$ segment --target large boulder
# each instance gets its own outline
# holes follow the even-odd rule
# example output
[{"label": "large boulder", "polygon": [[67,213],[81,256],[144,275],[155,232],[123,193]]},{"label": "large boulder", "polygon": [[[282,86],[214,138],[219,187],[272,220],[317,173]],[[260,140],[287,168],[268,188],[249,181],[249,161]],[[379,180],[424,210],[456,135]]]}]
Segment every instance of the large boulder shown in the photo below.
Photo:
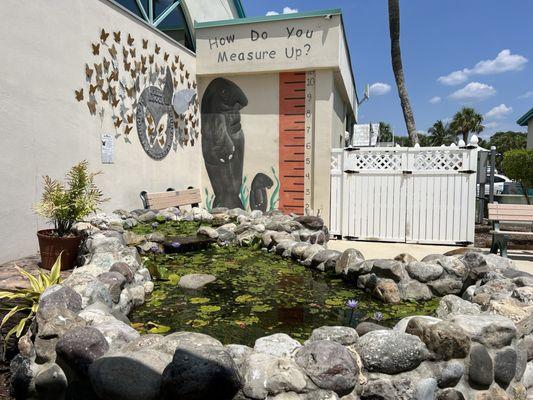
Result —
[{"label": "large boulder", "polygon": [[416,336],[392,330],[379,330],[367,333],[359,339],[356,345],[357,351],[361,358],[366,369],[370,371],[381,372],[388,374],[396,374],[402,372],[412,370],[428,357],[428,351],[424,343]]},{"label": "large boulder", "polygon": [[514,347],[507,347],[500,350],[495,354],[494,361],[494,367],[495,379],[502,387],[506,387],[512,381],[516,374],[517,370],[517,353]]},{"label": "large boulder", "polygon": [[115,271],[108,271],[110,272],[105,272],[97,277],[98,281],[100,281],[104,286],[109,293],[113,302],[118,303],[120,298],[120,294],[126,283],[126,279],[122,273]]},{"label": "large boulder", "polygon": [[427,285],[416,280],[410,279],[406,279],[408,280],[401,281],[398,286],[400,292],[400,296],[402,300],[413,301],[420,301],[429,300],[433,298],[432,292]]},{"label": "large boulder", "polygon": [[321,230],[324,226],[324,222],[321,217],[311,216],[302,216],[297,218],[294,220],[307,228],[313,230]]},{"label": "large boulder", "polygon": [[116,352],[99,359],[92,364],[89,369],[89,375],[92,386],[99,397],[103,400],[158,400],[160,397],[160,390],[163,372],[171,360],[171,356],[151,349],[146,351],[126,352]]},{"label": "large boulder", "polygon": [[392,279],[378,278],[377,283],[372,292],[373,296],[386,303],[393,304],[401,302],[400,291],[397,284]]},{"label": "large boulder", "polygon": [[102,333],[98,330],[91,327],[76,327],[66,332],[58,341],[56,347],[56,351],[58,359],[58,364],[62,365],[66,365],[74,370],[83,374],[86,374],[91,364],[104,355],[109,349],[109,345]]},{"label": "large boulder", "polygon": [[61,368],[56,363],[49,363],[51,364],[46,364],[41,367],[35,378],[35,389],[41,400],[51,400],[62,399],[67,391],[68,385],[67,377]]},{"label": "large boulder", "polygon": [[371,272],[375,274],[379,277],[394,280],[392,281],[398,282],[408,277],[406,272],[404,264],[398,261],[383,259],[377,259],[372,261],[372,268]]},{"label": "large boulder", "polygon": [[295,356],[295,361],[307,374],[316,385],[321,388],[334,391],[339,395],[347,395],[353,390],[356,384],[359,373],[359,369],[352,356],[348,350],[341,344],[328,340],[320,340],[311,343],[298,350]]},{"label": "large boulder", "polygon": [[517,335],[517,331],[515,326],[511,320],[502,316],[486,314],[473,315],[455,315],[450,321],[462,328],[471,340],[492,348],[500,348],[510,344]]},{"label": "large boulder", "polygon": [[178,338],[178,345],[175,351],[171,363],[164,369],[161,386],[162,398],[170,400],[178,399],[183,400],[201,400],[214,398],[222,400],[229,400],[233,398],[241,387],[240,376],[235,363],[227,350],[219,343],[199,342],[195,339],[203,340],[201,336],[185,333]]},{"label": "large boulder", "polygon": [[362,253],[356,249],[351,248],[344,251],[339,259],[337,260],[335,270],[336,273],[339,274],[343,273],[344,270],[357,262],[364,261],[364,257]]}]

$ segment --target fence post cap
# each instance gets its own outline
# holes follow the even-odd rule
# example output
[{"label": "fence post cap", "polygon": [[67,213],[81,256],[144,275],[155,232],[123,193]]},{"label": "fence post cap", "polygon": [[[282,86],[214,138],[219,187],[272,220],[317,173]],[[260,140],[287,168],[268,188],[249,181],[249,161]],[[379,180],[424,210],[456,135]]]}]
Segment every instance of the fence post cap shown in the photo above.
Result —
[{"label": "fence post cap", "polygon": [[462,139],[460,139],[458,143],[458,146],[461,147],[467,146],[466,145],[466,144],[464,140]]},{"label": "fence post cap", "polygon": [[479,142],[479,140],[478,136],[474,134],[474,136],[473,134],[470,140],[470,143],[476,146]]}]

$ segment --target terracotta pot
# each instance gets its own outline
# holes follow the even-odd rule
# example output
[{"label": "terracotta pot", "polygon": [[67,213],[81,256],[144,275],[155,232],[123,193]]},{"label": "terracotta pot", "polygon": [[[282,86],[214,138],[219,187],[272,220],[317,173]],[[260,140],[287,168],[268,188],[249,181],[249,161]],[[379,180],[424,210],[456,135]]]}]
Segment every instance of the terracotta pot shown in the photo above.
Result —
[{"label": "terracotta pot", "polygon": [[77,264],[77,259],[78,251],[83,237],[79,236],[58,237],[52,235],[55,230],[52,229],[38,231],[37,233],[42,263],[41,267],[44,269],[50,270],[58,257],[62,251],[61,262],[61,270],[66,270],[74,268]]}]

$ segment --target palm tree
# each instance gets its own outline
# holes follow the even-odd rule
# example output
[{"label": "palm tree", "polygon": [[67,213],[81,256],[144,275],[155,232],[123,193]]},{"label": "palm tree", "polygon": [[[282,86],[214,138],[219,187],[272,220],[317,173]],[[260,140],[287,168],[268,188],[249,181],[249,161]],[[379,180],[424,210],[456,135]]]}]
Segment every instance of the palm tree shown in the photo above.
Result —
[{"label": "palm tree", "polygon": [[450,125],[450,129],[457,135],[462,135],[465,143],[468,143],[468,138],[470,133],[479,133],[484,130],[484,126],[482,124],[483,120],[483,116],[475,111],[473,108],[468,107],[464,107],[455,114],[452,121]]},{"label": "palm tree", "polygon": [[391,45],[391,56],[392,66],[398,90],[407,130],[411,145],[418,143],[418,137],[414,118],[409,99],[408,93],[405,84],[401,54],[400,41],[400,19],[399,0],[388,0],[389,25]]},{"label": "palm tree", "polygon": [[427,130],[430,135],[430,142],[432,146],[440,146],[443,144],[448,145],[452,143],[454,139],[454,135],[450,130],[449,125],[444,123],[442,120],[439,120],[434,123],[432,127]]}]

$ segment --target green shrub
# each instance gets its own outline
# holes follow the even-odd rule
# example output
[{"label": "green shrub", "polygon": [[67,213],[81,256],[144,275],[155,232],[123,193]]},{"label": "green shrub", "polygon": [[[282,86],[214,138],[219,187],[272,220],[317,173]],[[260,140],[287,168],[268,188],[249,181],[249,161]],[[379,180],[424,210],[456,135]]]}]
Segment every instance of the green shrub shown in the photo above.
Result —
[{"label": "green shrub", "polygon": [[506,175],[510,178],[521,183],[525,193],[528,198],[528,204],[530,199],[527,195],[529,189],[533,187],[533,149],[516,149],[508,151],[504,154],[503,165],[503,169]]},{"label": "green shrub", "polygon": [[91,213],[96,211],[100,203],[104,201],[102,192],[98,189],[94,183],[94,178],[100,173],[88,173],[88,161],[82,161],[71,168],[66,177],[67,187],[58,180],[54,180],[47,176],[43,176],[44,186],[42,200],[35,205],[34,209],[36,213],[46,218],[54,224],[56,234],[61,237],[69,234],[73,224],[82,219]]},{"label": "green shrub", "polygon": [[0,291],[0,300],[15,301],[17,304],[10,308],[0,307],[1,311],[7,311],[0,324],[1,329],[11,317],[20,312],[28,314],[20,320],[18,324],[13,327],[6,335],[4,339],[4,351],[10,337],[15,334],[18,339],[24,330],[25,326],[31,322],[38,308],[38,304],[40,296],[48,287],[60,283],[61,279],[60,273],[61,271],[61,253],[48,273],[39,269],[39,273],[36,277],[17,266],[15,267],[19,273],[28,279],[30,283],[30,289],[19,289],[15,291]]}]

